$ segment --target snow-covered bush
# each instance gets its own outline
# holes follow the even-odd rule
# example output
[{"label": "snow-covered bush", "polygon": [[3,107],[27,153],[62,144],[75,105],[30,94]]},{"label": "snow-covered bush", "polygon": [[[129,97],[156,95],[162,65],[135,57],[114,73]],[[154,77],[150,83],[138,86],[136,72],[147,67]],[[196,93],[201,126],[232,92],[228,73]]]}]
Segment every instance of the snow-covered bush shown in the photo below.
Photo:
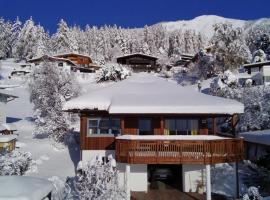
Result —
[{"label": "snow-covered bush", "polygon": [[214,78],[210,84],[210,88],[211,94],[216,94],[223,89],[227,88],[228,87],[232,88],[236,88],[238,84],[238,80],[236,76],[229,70],[227,70],[223,73],[221,73],[216,77]]},{"label": "snow-covered bush", "polygon": [[108,162],[104,161],[100,155],[95,159],[87,163],[84,167],[82,163],[79,163],[77,169],[79,173],[78,174],[74,183],[76,192],[77,192],[80,199],[85,200],[112,200],[110,199],[124,200],[126,197],[124,190],[119,186],[118,177],[118,171],[116,168],[116,162],[110,154],[108,157]]},{"label": "snow-covered bush", "polygon": [[267,61],[267,56],[263,50],[260,49],[256,51],[253,53],[253,61],[254,63]]},{"label": "snow-covered bush", "polygon": [[251,187],[249,187],[247,193],[243,196],[243,200],[261,200],[263,199],[260,194],[259,191],[259,189],[253,186]]},{"label": "snow-covered bush", "polygon": [[96,80],[97,82],[112,81],[117,81],[122,80],[126,78],[131,75],[131,71],[121,65],[117,64],[107,64],[101,68],[97,73]]},{"label": "snow-covered bush", "polygon": [[29,152],[22,152],[15,150],[11,152],[4,152],[0,154],[0,176],[13,175],[22,175],[30,168],[32,161],[31,153]]},{"label": "snow-covered bush", "polygon": [[35,67],[30,77],[29,90],[30,88],[30,99],[33,103],[35,112],[36,120],[36,129],[34,133],[34,137],[45,136],[49,136],[57,142],[63,142],[65,134],[69,131],[69,119],[68,114],[62,111],[63,104],[68,100],[75,96],[77,96],[79,91],[79,87],[74,77],[67,71],[59,68],[55,63],[49,62],[45,62]]},{"label": "snow-covered bush", "polygon": [[50,178],[47,180],[51,181],[54,187],[53,191],[52,192],[52,199],[55,200],[62,200],[71,198],[71,189],[69,185],[64,181],[59,178],[60,177],[54,176]]}]

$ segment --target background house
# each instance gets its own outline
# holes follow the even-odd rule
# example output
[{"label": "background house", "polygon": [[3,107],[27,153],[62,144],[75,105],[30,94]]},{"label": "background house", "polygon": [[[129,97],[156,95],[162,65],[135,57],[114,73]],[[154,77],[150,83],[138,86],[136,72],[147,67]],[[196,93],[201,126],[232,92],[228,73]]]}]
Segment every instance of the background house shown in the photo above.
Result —
[{"label": "background house", "polygon": [[261,84],[269,85],[270,83],[270,61],[266,61],[264,62],[260,62],[248,64],[243,65],[243,67],[251,77],[252,80],[254,85],[263,85]]},{"label": "background house", "polygon": [[117,58],[117,63],[129,66],[135,72],[140,72],[153,71],[157,71],[161,69],[158,67],[156,61],[157,63],[158,58],[153,56],[148,55],[139,53],[134,53],[136,54],[131,54],[122,56]]},{"label": "background house", "polygon": [[76,70],[76,64],[70,60],[69,59],[61,58],[56,57],[47,55],[44,55],[42,56],[28,60],[29,63],[34,63],[32,64],[38,65],[42,63],[43,62],[48,61],[57,63],[57,65],[61,68],[65,69],[69,71],[74,70],[72,71]]},{"label": "background house", "polygon": [[67,54],[62,54],[54,55],[54,57],[60,58],[67,59],[71,61],[76,64],[77,68],[81,71],[79,72],[94,72],[99,69],[100,69],[100,66],[94,63],[90,57],[90,56],[74,53],[65,53]]}]

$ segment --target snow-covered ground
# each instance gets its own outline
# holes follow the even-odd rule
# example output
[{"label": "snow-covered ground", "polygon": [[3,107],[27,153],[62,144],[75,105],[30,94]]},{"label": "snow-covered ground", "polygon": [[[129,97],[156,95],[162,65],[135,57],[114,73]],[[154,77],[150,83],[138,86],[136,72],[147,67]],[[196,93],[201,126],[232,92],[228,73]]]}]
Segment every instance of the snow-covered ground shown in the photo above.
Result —
[{"label": "snow-covered ground", "polygon": [[32,135],[34,128],[33,110],[33,106],[30,102],[29,97],[29,92],[27,88],[27,83],[24,77],[16,77],[9,79],[7,78],[9,75],[13,67],[14,66],[12,62],[4,62],[0,71],[0,73],[5,79],[1,81],[7,82],[10,84],[20,85],[19,87],[8,89],[9,93],[15,94],[19,97],[13,101],[9,102],[6,109],[7,113],[7,122],[12,124],[16,127],[18,136],[17,148],[21,151],[27,151],[31,152],[33,160],[35,160],[36,168],[32,168],[26,175],[38,177],[49,178],[53,176],[57,176],[64,181],[68,175],[71,177],[75,175],[75,168],[78,162],[80,157],[79,152],[79,146],[75,143],[71,144],[67,147],[61,146],[55,146],[52,141],[46,138],[40,139],[33,139]]}]

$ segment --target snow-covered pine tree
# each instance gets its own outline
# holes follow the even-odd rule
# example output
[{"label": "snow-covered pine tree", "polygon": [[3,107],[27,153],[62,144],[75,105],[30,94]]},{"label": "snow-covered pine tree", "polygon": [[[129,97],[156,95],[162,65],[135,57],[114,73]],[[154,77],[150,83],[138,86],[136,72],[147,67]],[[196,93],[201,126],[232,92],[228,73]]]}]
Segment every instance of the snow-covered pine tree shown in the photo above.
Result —
[{"label": "snow-covered pine tree", "polygon": [[17,58],[24,59],[31,59],[35,54],[35,48],[37,40],[37,29],[32,18],[29,18],[24,24],[18,37],[18,39],[15,46],[15,55]]},{"label": "snow-covered pine tree", "polygon": [[0,59],[1,59],[5,58],[10,57],[11,52],[10,48],[11,44],[11,31],[12,26],[9,22],[5,22],[3,18],[0,18]]},{"label": "snow-covered pine tree", "polygon": [[21,31],[22,25],[22,24],[18,17],[17,17],[13,24],[12,23],[12,27],[11,31],[12,33],[10,41],[11,40],[10,46],[11,45],[10,47],[11,51],[11,56],[17,55],[16,54],[16,49],[15,47],[18,40],[19,35]]},{"label": "snow-covered pine tree", "polygon": [[54,52],[57,53],[78,52],[78,44],[76,40],[75,35],[73,31],[72,32],[65,21],[62,18],[58,24],[58,28],[57,31],[52,37],[52,47]]},{"label": "snow-covered pine tree", "polygon": [[42,26],[38,25],[36,28],[36,42],[34,47],[34,57],[44,56],[42,55],[46,54],[50,54],[51,53],[51,49],[49,45],[49,37],[48,32],[47,34]]},{"label": "snow-covered pine tree", "polygon": [[220,71],[225,71],[228,69],[235,69],[242,65],[243,64],[250,61],[251,59],[251,53],[244,39],[243,30],[240,28],[234,28],[232,24],[228,23],[217,23],[219,24],[215,24],[214,28],[215,32],[213,37],[210,42],[215,45],[214,46],[213,51],[215,55],[216,64],[220,69]]},{"label": "snow-covered pine tree", "polygon": [[104,161],[101,156],[97,156],[97,158],[87,163],[84,167],[82,163],[79,163],[77,170],[82,173],[78,173],[77,178],[75,181],[75,189],[80,199],[85,200],[110,200],[114,199],[121,200],[125,200],[126,196],[125,191],[119,185],[118,176],[118,172],[115,159],[113,159],[112,155],[108,155],[108,162]]},{"label": "snow-covered pine tree", "polygon": [[69,129],[68,114],[62,111],[62,107],[64,102],[68,100],[77,95],[79,90],[76,81],[70,72],[59,68],[56,63],[49,62],[45,62],[35,67],[30,77],[31,77],[29,85],[30,91],[30,99],[33,103],[36,117],[36,128],[34,136],[49,136],[57,142],[63,142],[66,134]]}]

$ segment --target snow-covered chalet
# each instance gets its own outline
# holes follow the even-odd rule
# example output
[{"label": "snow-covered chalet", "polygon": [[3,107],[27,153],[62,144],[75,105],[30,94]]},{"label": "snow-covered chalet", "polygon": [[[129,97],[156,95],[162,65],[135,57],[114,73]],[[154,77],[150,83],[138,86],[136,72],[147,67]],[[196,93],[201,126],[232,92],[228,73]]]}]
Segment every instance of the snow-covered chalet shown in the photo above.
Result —
[{"label": "snow-covered chalet", "polygon": [[[220,163],[237,162],[243,160],[243,139],[234,137],[238,114],[244,112],[243,104],[233,100],[203,94],[190,87],[183,87],[149,73],[137,73],[125,80],[81,96],[67,102],[63,109],[67,111],[80,114],[80,144],[82,161],[89,161],[100,154],[105,158],[110,154],[114,155],[118,164],[119,174],[119,180],[126,185],[127,191],[140,192],[147,192],[153,181],[165,179],[169,177],[173,179],[172,183],[174,187],[185,192],[195,192],[202,188],[207,194],[207,199],[211,199],[211,184],[210,177],[211,173],[210,165]],[[225,135],[232,137],[221,137]],[[219,124],[223,124],[222,129]]]}]

